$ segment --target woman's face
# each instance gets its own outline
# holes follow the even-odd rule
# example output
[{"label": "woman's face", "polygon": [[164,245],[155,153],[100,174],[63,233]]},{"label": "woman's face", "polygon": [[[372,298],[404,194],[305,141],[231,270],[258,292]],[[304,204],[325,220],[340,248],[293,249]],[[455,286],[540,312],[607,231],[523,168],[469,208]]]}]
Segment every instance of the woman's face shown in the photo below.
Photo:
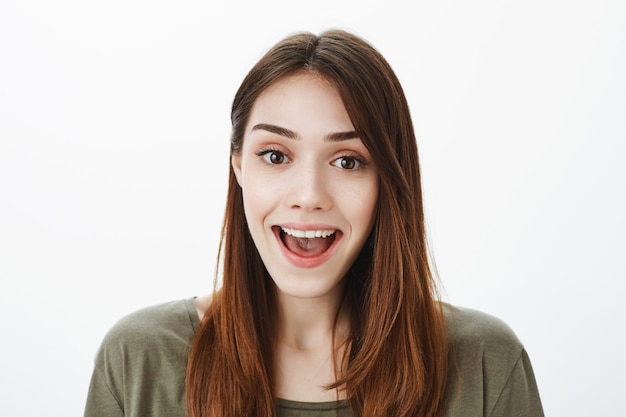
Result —
[{"label": "woman's face", "polygon": [[250,232],[262,259],[280,294],[301,298],[312,298],[339,295],[342,279],[358,255],[372,228],[378,194],[378,174],[370,154],[356,133],[337,90],[333,85],[313,73],[299,73],[278,81],[265,90],[255,102],[246,129],[240,154],[232,158],[232,165],[239,184],[242,188],[245,213]]}]

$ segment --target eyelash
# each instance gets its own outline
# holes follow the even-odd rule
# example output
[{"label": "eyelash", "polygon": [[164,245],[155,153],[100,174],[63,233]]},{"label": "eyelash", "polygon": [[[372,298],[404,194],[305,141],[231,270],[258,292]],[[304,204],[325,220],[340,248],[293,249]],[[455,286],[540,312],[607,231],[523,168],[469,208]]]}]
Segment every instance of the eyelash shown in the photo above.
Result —
[{"label": "eyelash", "polygon": [[[333,161],[332,165],[343,170],[350,171],[354,171],[362,169],[368,165],[366,161],[358,154],[349,152],[338,157]],[[280,150],[273,147],[266,147],[268,148],[263,148],[257,151],[256,155],[262,158],[264,162],[270,165],[281,165],[289,162],[289,157],[285,153]],[[339,161],[347,159],[354,161],[356,166],[350,169],[341,167],[340,165],[336,165],[336,163],[340,163]],[[278,163],[273,163],[269,158],[274,154],[280,155],[283,158],[287,158],[287,161]]]},{"label": "eyelash", "polygon": [[[354,171],[359,170],[367,166],[367,162],[359,155],[354,153],[347,153],[340,156],[333,161],[333,165],[341,169],[350,171]],[[350,169],[344,168],[340,166],[334,164],[342,160],[347,160],[345,159],[354,161],[356,166]]]},{"label": "eyelash", "polygon": [[267,163],[271,165],[280,165],[284,163],[286,162],[283,162],[279,164],[273,163],[267,158],[271,158],[272,153],[273,154],[281,155],[284,159],[285,158],[289,159],[285,153],[275,148],[271,147],[266,147],[268,148],[263,148],[257,151],[256,155],[260,157]]}]

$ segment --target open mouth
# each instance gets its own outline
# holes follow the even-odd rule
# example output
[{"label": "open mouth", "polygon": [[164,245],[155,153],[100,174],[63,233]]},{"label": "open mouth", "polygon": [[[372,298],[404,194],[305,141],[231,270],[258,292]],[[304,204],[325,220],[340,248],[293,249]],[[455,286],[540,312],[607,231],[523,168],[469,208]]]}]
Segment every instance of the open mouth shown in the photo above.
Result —
[{"label": "open mouth", "polygon": [[321,255],[331,247],[341,232],[337,230],[328,229],[312,230],[300,230],[276,226],[274,228],[283,244],[289,251],[301,257],[313,257]]}]

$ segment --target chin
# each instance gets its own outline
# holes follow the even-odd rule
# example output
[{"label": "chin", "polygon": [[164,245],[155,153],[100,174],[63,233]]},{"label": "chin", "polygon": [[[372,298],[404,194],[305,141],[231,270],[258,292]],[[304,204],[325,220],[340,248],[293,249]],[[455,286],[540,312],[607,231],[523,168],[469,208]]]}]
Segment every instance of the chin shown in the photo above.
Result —
[{"label": "chin", "polygon": [[317,277],[301,277],[295,278],[291,277],[287,277],[275,279],[272,277],[275,286],[279,297],[286,296],[301,299],[319,299],[329,297],[336,297],[343,292],[344,283],[343,279],[329,280],[324,280],[321,283],[318,274]]}]

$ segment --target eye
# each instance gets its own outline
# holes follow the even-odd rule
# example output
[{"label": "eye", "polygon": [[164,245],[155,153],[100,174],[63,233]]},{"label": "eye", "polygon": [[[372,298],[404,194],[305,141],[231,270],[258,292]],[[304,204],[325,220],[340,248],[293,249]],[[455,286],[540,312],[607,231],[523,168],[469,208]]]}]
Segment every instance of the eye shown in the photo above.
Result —
[{"label": "eye", "polygon": [[278,150],[274,149],[263,149],[259,151],[258,150],[257,155],[262,157],[265,162],[271,165],[278,165],[288,163],[289,159],[286,154]]},{"label": "eye", "polygon": [[359,158],[355,156],[342,156],[333,161],[333,165],[344,170],[355,170],[360,168],[366,164]]}]

